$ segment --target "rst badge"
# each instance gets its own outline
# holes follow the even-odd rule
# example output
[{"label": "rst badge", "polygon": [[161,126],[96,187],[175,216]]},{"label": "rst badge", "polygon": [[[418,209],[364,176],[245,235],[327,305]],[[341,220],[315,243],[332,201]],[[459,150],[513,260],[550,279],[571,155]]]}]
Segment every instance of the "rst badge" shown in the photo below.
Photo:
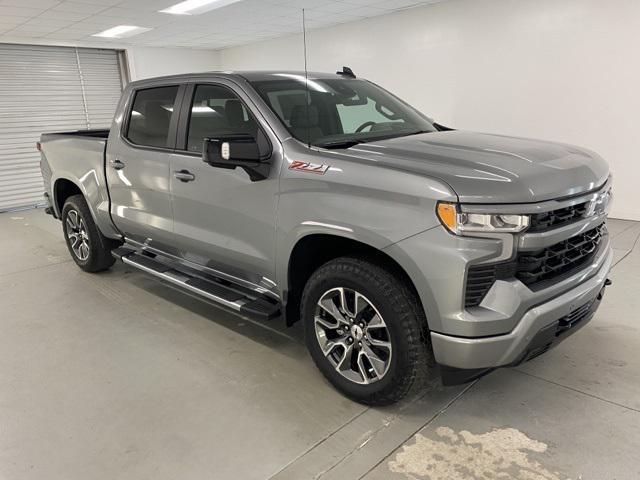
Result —
[{"label": "rst badge", "polygon": [[330,167],[329,165],[309,163],[310,162],[293,161],[289,167],[290,170],[294,170],[309,173],[324,175]]}]

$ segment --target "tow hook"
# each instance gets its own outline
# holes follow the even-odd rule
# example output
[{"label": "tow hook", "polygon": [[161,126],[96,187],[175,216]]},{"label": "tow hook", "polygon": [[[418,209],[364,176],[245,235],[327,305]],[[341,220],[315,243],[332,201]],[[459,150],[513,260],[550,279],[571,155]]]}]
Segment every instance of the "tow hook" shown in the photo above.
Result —
[{"label": "tow hook", "polygon": [[606,287],[612,285],[612,281],[608,278],[607,278],[604,283],[604,285],[602,289],[600,291],[597,297],[598,302],[599,301],[603,299],[604,293]]}]

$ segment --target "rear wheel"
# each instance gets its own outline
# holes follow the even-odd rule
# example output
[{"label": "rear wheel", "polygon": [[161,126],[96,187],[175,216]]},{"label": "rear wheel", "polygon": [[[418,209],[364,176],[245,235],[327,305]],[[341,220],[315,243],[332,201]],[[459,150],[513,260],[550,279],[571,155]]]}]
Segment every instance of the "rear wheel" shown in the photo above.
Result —
[{"label": "rear wheel", "polygon": [[111,254],[111,250],[117,246],[119,242],[104,237],[95,224],[83,195],[73,195],[66,200],[62,212],[62,221],[65,238],[70,254],[77,265],[86,272],[96,272],[108,269],[115,261]]},{"label": "rear wheel", "polygon": [[311,276],[304,290],[302,301],[302,316],[305,326],[306,342],[311,355],[319,369],[336,388],[349,397],[359,402],[374,405],[383,405],[393,403],[401,399],[424,379],[429,365],[433,362],[430,348],[423,334],[426,328],[426,321],[414,293],[404,281],[389,271],[365,259],[349,257],[342,257],[331,261],[321,267]]}]

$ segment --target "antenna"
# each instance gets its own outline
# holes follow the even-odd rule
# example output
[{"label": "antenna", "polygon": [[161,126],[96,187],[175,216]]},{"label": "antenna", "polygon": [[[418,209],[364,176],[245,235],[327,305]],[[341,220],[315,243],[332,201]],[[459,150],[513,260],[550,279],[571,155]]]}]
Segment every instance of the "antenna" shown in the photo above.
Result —
[{"label": "antenna", "polygon": [[302,12],[303,43],[304,61],[305,85],[305,105],[307,121],[307,140],[308,148],[311,149],[310,136],[310,119],[309,108],[311,99],[310,94],[308,83],[307,55],[306,32],[305,9],[303,7]]}]

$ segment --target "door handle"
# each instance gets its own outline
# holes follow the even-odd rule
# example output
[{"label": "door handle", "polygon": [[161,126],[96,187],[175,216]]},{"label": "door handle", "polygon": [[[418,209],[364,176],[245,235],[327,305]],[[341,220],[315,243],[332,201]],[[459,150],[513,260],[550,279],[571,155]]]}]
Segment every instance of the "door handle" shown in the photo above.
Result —
[{"label": "door handle", "polygon": [[126,166],[125,165],[121,160],[117,159],[112,159],[114,160],[110,160],[110,166],[116,170],[120,170],[124,168]]},{"label": "door handle", "polygon": [[195,179],[195,175],[188,171],[183,169],[184,170],[176,171],[174,173],[174,177],[178,179],[183,182],[187,182],[194,181]]}]

